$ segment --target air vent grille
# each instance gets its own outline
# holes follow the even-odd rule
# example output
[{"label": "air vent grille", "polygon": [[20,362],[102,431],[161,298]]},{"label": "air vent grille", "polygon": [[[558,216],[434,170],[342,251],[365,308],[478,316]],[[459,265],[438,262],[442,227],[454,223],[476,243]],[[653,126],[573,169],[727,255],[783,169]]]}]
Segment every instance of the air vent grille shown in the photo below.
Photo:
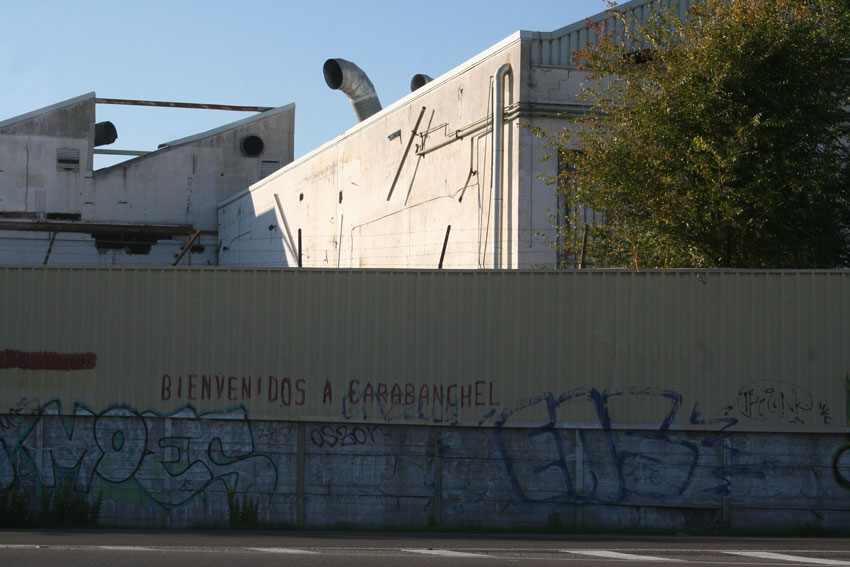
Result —
[{"label": "air vent grille", "polygon": [[267,176],[279,169],[281,166],[281,158],[261,158],[259,161],[259,178],[262,179]]},{"label": "air vent grille", "polygon": [[71,148],[59,148],[57,151],[57,167],[61,170],[78,171],[80,164],[80,150]]}]

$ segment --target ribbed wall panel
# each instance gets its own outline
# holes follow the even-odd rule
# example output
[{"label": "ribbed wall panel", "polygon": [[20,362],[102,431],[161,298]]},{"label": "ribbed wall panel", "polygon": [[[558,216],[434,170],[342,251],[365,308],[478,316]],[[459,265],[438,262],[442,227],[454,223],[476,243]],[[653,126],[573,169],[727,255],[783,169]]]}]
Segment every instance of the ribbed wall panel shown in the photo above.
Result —
[{"label": "ribbed wall panel", "polygon": [[[596,43],[596,37],[588,28],[586,22],[583,20],[554,31],[537,33],[532,41],[531,49],[532,65],[571,67],[575,65],[572,55],[575,50],[584,49],[588,43]],[[634,0],[617,7],[618,9],[633,10],[640,21],[645,21],[651,12],[649,5],[653,0]],[[661,7],[670,10],[681,18],[685,17],[688,8],[692,0],[666,0],[661,3]],[[595,24],[604,23],[603,25],[621,27],[619,20],[610,16],[607,12],[603,12],[587,19]]]},{"label": "ribbed wall panel", "polygon": [[[171,412],[185,404],[207,412],[243,405],[253,419],[300,419],[434,424],[536,426],[550,422],[559,427],[612,427],[716,429],[732,424],[740,430],[848,430],[850,357],[850,272],[708,272],[682,271],[464,272],[182,269],[136,269],[0,267],[0,352],[0,404],[13,409],[23,398],[84,404],[94,411],[121,404],[137,409]],[[96,353],[96,367],[87,368],[74,361],[86,353]],[[64,369],[43,368],[50,361],[69,360]],[[387,402],[375,401],[383,384]],[[443,402],[433,398],[443,388]]]}]

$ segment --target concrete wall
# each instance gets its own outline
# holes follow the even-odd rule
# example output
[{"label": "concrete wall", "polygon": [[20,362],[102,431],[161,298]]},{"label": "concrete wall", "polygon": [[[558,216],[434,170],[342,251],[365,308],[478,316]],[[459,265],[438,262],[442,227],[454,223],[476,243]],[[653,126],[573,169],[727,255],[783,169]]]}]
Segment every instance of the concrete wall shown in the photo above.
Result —
[{"label": "concrete wall", "polygon": [[[98,247],[98,240],[90,234],[82,233],[35,231],[0,231],[0,240],[3,244],[3,248],[0,252],[0,265],[13,265],[42,264],[54,266],[170,266],[191,236],[176,235],[170,238],[158,238],[149,249],[139,253],[130,252],[124,237],[106,238],[106,242],[116,242],[120,247],[116,249],[104,249]],[[217,265],[217,244],[215,235],[202,235],[199,239],[180,261],[181,266],[202,266]],[[194,248],[198,244],[202,248]]]},{"label": "concrete wall", "polygon": [[[153,153],[96,171],[92,192],[87,200],[92,204],[85,217],[106,221],[154,223],[188,223],[201,230],[216,231],[218,222],[216,208],[219,202],[260,180],[260,159],[279,159],[282,166],[292,161],[294,154],[294,105],[287,105],[211,131],[173,142]],[[264,141],[264,151],[258,156],[247,156],[242,153],[239,142],[248,136],[258,136]]]},{"label": "concrete wall", "polygon": [[[235,198],[223,201],[218,212],[222,265],[297,266],[298,230],[302,235],[302,261],[304,267],[342,267],[437,268],[448,228],[451,224],[443,267],[469,269],[494,267],[494,240],[501,242],[501,267],[525,269],[556,264],[554,218],[558,206],[555,191],[544,179],[557,174],[558,159],[542,160],[551,152],[533,132],[532,126],[557,131],[572,124],[572,117],[586,110],[577,98],[580,81],[587,73],[565,66],[531,64],[537,35],[521,31],[418,90]],[[502,217],[498,232],[493,184],[493,146],[492,123],[493,87],[496,71],[506,62],[513,69],[505,89],[505,109]],[[424,111],[411,152],[401,165],[408,139],[423,107]]]},{"label": "concrete wall", "polygon": [[261,520],[286,526],[375,528],[473,527],[478,528],[615,528],[705,531],[726,528],[746,530],[843,529],[850,521],[850,447],[846,435],[713,432],[708,433],[655,430],[424,427],[384,424],[252,421],[240,407],[201,416],[189,407],[164,416],[118,406],[91,414],[88,410],[22,400],[20,406],[0,415],[0,488],[18,481],[35,495],[68,482],[91,499],[103,495],[102,526],[178,527],[227,524],[227,489],[259,503]]},{"label": "concrete wall", "polygon": [[[518,102],[528,63],[524,58],[525,35],[518,33],[430,83],[255,186],[241,196],[221,203],[219,214],[222,265],[297,266],[297,232],[302,231],[303,266],[315,267],[378,267],[437,268],[448,225],[452,226],[443,265],[448,268],[481,268],[493,266],[494,218],[492,179],[492,135],[487,123],[491,115],[494,74],[506,62],[514,69],[506,91],[506,106]],[[520,189],[534,172],[519,167],[521,137],[525,138],[515,111],[505,126],[504,217],[499,235],[504,245],[502,267],[527,267],[530,261],[524,258],[530,233],[518,231],[521,216]],[[405,149],[421,112],[422,116],[411,150],[405,160]],[[457,132],[473,132],[442,148],[429,150],[457,137]],[[347,104],[342,94],[338,104]],[[417,156],[418,149],[430,152]]]},{"label": "concrete wall", "polygon": [[[0,229],[0,264],[117,265],[169,265],[196,229],[204,232],[182,261],[185,265],[217,264],[217,203],[261,179],[261,160],[278,160],[281,166],[292,161],[294,154],[294,105],[279,107],[195,136],[175,141],[152,153],[93,172],[95,92],[0,123],[0,207],[3,219],[39,222],[45,230]],[[183,225],[183,231],[158,231],[146,247],[120,246],[120,242],[139,243],[137,226]],[[58,149],[76,149],[81,160],[77,169],[57,166]],[[261,137],[265,147],[259,155],[245,155],[240,144],[248,135]],[[88,223],[113,225],[110,230],[85,230]],[[70,230],[57,221],[82,225]]]},{"label": "concrete wall", "polygon": [[[0,122],[0,210],[9,213],[33,213],[43,219],[46,212],[81,213],[85,194],[89,191],[93,183],[91,146],[93,142],[95,117],[95,97],[93,92],[35,113]],[[79,168],[73,169],[64,169],[57,167],[57,152],[59,148],[79,151]]]}]

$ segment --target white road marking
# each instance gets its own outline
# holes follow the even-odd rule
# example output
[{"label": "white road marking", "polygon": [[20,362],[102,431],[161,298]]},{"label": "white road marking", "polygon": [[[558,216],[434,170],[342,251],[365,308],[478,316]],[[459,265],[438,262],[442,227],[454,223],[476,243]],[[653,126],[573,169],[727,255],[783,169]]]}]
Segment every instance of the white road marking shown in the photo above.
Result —
[{"label": "white road marking", "polygon": [[732,554],[763,559],[779,560],[792,562],[813,564],[820,565],[833,565],[850,566],[850,561],[845,561],[817,558],[804,557],[777,553],[765,552],[724,551],[723,553]]},{"label": "white road marking", "polygon": [[251,547],[246,549],[257,551],[270,553],[287,554],[315,554],[318,552],[306,550],[293,548],[267,547]]},{"label": "white road marking", "polygon": [[36,545],[16,544],[0,544],[0,549],[36,549],[43,546]]},{"label": "white road marking", "polygon": [[560,552],[581,555],[585,555],[603,558],[636,561],[672,562],[684,562],[686,561],[676,559],[656,557],[652,556],[632,554],[600,550],[573,550],[561,549]]},{"label": "white road marking", "polygon": [[492,557],[492,556],[483,554],[437,549],[402,549],[399,550],[407,553],[413,553],[446,557],[466,557],[471,558],[475,557],[482,558]]},{"label": "white road marking", "polygon": [[140,546],[96,546],[96,549],[108,550],[119,551],[157,551],[157,549],[155,548]]}]

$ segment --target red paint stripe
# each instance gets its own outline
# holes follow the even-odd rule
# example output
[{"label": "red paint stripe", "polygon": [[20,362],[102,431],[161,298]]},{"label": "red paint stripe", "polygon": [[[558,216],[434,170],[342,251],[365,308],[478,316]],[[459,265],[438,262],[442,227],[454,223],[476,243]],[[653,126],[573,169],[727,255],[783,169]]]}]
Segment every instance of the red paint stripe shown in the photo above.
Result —
[{"label": "red paint stripe", "polygon": [[27,352],[16,350],[9,349],[0,351],[0,369],[8,369],[17,368],[27,370],[62,370],[67,371],[91,369],[96,368],[97,354],[92,352],[82,353],[63,353],[42,351],[34,352]]}]

